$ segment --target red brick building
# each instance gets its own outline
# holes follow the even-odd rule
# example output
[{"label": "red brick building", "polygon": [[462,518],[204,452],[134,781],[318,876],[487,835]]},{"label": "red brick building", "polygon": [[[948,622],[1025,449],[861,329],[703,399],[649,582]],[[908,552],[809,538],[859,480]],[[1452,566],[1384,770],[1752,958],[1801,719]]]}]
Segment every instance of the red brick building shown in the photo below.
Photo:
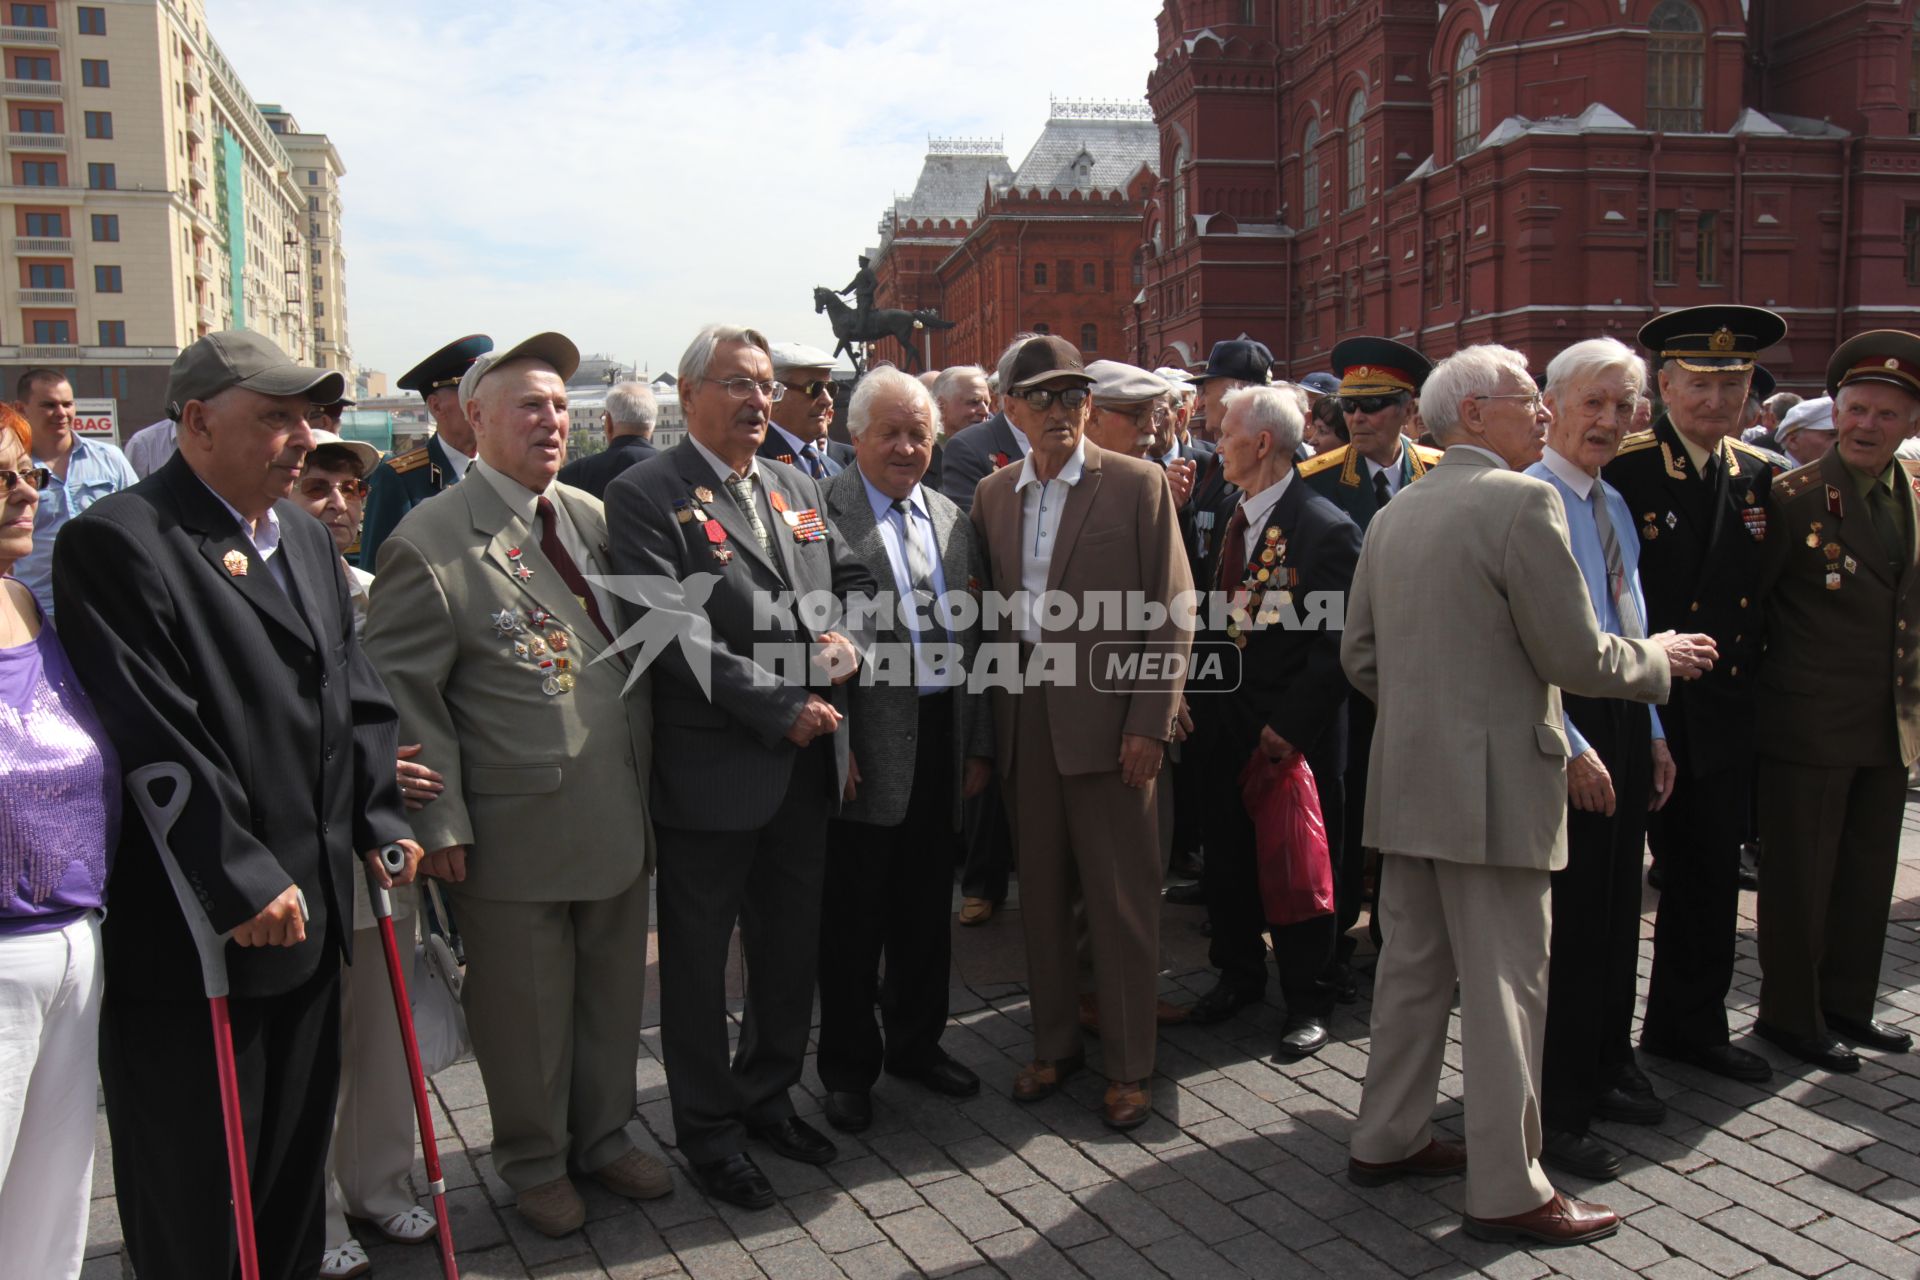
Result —
[{"label": "red brick building", "polygon": [[1293,374],[1324,368],[1335,341],[1360,332],[1392,336],[1437,357],[1472,342],[1500,341],[1525,351],[1538,368],[1570,341],[1605,333],[1630,340],[1653,311],[1719,300],[1769,306],[1789,318],[1790,337],[1763,358],[1787,387],[1814,387],[1839,337],[1873,327],[1915,327],[1920,291],[1920,60],[1914,0],[1474,0],[1167,0],[1158,20],[1158,61],[1147,90],[1159,128],[1159,184],[1142,227],[1145,291],[1126,343],[1139,363],[1199,363],[1215,341],[1246,333],[1267,343]]},{"label": "red brick building", "polygon": [[[912,196],[897,201],[881,223],[881,245],[874,253],[877,307],[935,308],[956,327],[931,333],[932,367],[971,363],[990,366],[1017,331],[1053,332],[1081,346],[1089,358],[1126,356],[1125,339],[1140,281],[1137,273],[1140,226],[1158,182],[1152,166],[1158,150],[1157,131],[1144,104],[1054,102],[1045,129],[1016,170],[996,141],[934,139]],[[898,360],[890,344],[880,344],[875,355]]]}]

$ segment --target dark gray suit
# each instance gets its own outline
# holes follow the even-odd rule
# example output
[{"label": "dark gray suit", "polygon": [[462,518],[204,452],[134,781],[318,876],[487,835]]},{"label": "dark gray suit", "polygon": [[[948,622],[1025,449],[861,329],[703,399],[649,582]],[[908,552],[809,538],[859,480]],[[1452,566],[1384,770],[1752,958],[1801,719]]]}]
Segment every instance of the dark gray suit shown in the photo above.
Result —
[{"label": "dark gray suit", "polygon": [[[837,808],[847,769],[848,733],[843,729],[802,749],[785,738],[810,689],[774,669],[773,647],[792,653],[818,638],[800,618],[755,621],[755,601],[788,592],[872,593],[875,581],[828,523],[816,541],[782,520],[776,506],[797,518],[822,506],[815,482],[791,466],[757,458],[756,510],[774,545],[770,559],[712,465],[690,441],[620,474],[607,491],[610,554],[616,573],[681,581],[711,628],[710,693],[704,690],[680,643],[670,644],[653,664],[655,731],[652,804],[658,842],[657,879],[663,1043],[678,1146],[698,1165],[744,1150],[747,1126],[771,1125],[794,1114],[787,1090],[799,1079],[811,1017],[827,818]],[[750,982],[738,1057],[729,1064],[724,978],[735,921],[740,925]],[[814,688],[845,712],[848,688]],[[628,625],[648,615],[646,609],[623,608]],[[860,646],[865,638],[844,624],[838,628]],[[717,525],[715,541],[695,509]]]},{"label": "dark gray suit", "polygon": [[970,513],[974,490],[982,479],[1002,465],[1018,464],[1024,456],[1004,412],[997,412],[993,417],[953,434],[944,442],[939,491],[964,512]]}]

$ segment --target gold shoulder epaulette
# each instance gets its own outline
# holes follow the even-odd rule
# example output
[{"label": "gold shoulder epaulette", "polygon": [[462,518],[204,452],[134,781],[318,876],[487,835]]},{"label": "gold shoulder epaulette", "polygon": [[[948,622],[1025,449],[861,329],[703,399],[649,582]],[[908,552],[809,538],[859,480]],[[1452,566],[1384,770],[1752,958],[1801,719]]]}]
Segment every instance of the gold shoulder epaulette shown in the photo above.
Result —
[{"label": "gold shoulder epaulette", "polygon": [[1735,451],[1758,459],[1772,466],[1774,458],[1765,451],[1734,437],[1728,437],[1728,442]]},{"label": "gold shoulder epaulette", "polygon": [[386,463],[396,474],[403,474],[427,465],[430,459],[429,450],[425,444],[405,453],[390,457]]},{"label": "gold shoulder epaulette", "polygon": [[1621,455],[1646,449],[1654,446],[1657,441],[1654,433],[1651,429],[1632,433],[1625,437],[1618,452]]},{"label": "gold shoulder epaulette", "polygon": [[1820,463],[1816,460],[1798,467],[1775,479],[1773,486],[1773,492],[1783,499],[1790,499],[1808,490],[1819,482]]},{"label": "gold shoulder epaulette", "polygon": [[1416,457],[1417,457],[1429,467],[1436,464],[1444,458],[1444,450],[1437,448],[1416,444],[1409,445]]},{"label": "gold shoulder epaulette", "polygon": [[1340,465],[1351,451],[1351,445],[1344,445],[1333,450],[1315,455],[1303,462],[1298,464],[1297,469],[1302,476],[1310,476]]}]

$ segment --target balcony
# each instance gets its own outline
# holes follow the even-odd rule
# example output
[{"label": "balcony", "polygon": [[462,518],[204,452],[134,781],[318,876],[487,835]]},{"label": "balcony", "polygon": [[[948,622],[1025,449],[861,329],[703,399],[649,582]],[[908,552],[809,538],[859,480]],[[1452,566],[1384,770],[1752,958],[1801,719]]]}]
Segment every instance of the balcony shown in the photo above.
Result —
[{"label": "balcony", "polygon": [[59,41],[58,31],[52,28],[42,27],[25,27],[10,25],[0,25],[0,43],[11,45],[57,45]]},{"label": "balcony", "polygon": [[198,316],[200,323],[211,329],[218,329],[220,325],[219,315],[215,307],[209,303],[202,302],[198,304]]},{"label": "balcony", "polygon": [[215,278],[215,265],[211,253],[202,252],[194,255],[194,270],[196,279],[203,282],[211,283]]},{"label": "balcony", "polygon": [[22,345],[17,348],[20,358],[25,360],[48,361],[69,360],[82,358],[83,349],[77,346],[35,345]]},{"label": "balcony", "polygon": [[207,92],[207,83],[205,71],[196,63],[187,66],[184,76],[185,85],[190,94],[203,95]]},{"label": "balcony", "polygon": [[27,306],[71,306],[75,304],[75,291],[71,289],[38,289],[26,288],[21,290],[19,295],[21,304]]},{"label": "balcony", "polygon": [[200,118],[192,113],[188,113],[185,122],[185,130],[189,139],[194,142],[204,144],[207,140],[206,128]]},{"label": "balcony", "polygon": [[58,98],[62,96],[64,82],[39,80],[19,80],[10,78],[0,82],[0,92],[12,97],[27,97]]},{"label": "balcony", "polygon": [[15,254],[41,254],[70,255],[73,251],[73,238],[29,237],[15,237],[12,242]]},{"label": "balcony", "polygon": [[189,179],[196,188],[203,189],[210,185],[210,172],[208,167],[205,163],[196,161],[189,164]]},{"label": "balcony", "polygon": [[63,151],[68,149],[69,141],[66,135],[59,133],[8,133],[7,144],[13,150]]}]

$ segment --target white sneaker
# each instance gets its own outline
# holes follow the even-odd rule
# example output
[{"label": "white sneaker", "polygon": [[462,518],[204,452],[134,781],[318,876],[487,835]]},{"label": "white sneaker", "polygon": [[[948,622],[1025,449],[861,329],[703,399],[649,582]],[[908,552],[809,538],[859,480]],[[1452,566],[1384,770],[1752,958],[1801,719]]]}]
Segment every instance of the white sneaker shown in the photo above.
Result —
[{"label": "white sneaker", "polygon": [[366,1275],[371,1271],[370,1259],[357,1240],[350,1239],[338,1249],[326,1250],[323,1254],[322,1264],[319,1274],[324,1280],[339,1280]]},{"label": "white sneaker", "polygon": [[401,1213],[392,1215],[373,1224],[387,1239],[395,1243],[411,1245],[423,1243],[433,1238],[437,1230],[437,1221],[433,1214],[418,1204]]}]

